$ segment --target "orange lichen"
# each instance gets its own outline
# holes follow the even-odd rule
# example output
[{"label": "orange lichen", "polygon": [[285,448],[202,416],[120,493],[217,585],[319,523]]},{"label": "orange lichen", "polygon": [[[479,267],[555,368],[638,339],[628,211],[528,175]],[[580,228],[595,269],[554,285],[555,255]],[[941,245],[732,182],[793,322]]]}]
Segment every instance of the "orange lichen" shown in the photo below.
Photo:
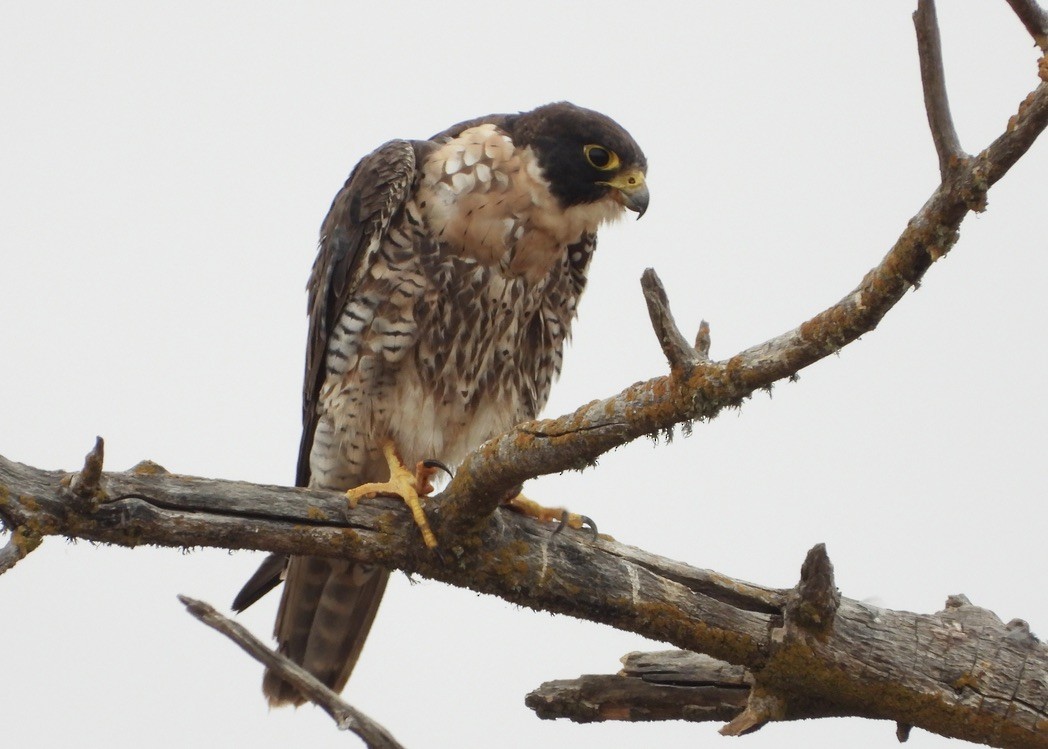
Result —
[{"label": "orange lichen", "polygon": [[609,599],[606,603],[608,608],[623,615],[600,619],[614,626],[631,631],[638,631],[650,637],[656,636],[682,648],[700,651],[732,663],[744,664],[751,668],[756,668],[763,664],[764,656],[761,643],[746,635],[728,630],[712,627],[701,621],[684,616],[678,606],[663,602],[636,602],[632,600]]},{"label": "orange lichen", "polygon": [[977,691],[981,686],[981,681],[973,674],[969,672],[965,672],[952,682],[951,686],[956,690],[961,690],[965,688],[969,688]]},{"label": "orange lichen", "polygon": [[39,546],[42,541],[42,535],[38,532],[26,526],[19,526],[14,529],[10,541],[17,548],[20,558],[25,556]]},{"label": "orange lichen", "polygon": [[18,497],[18,501],[21,506],[27,510],[35,512],[42,510],[39,503],[33,495],[20,494]]},{"label": "orange lichen", "polygon": [[169,473],[164,467],[150,460],[143,460],[131,467],[130,472],[136,475],[143,476],[163,475]]}]

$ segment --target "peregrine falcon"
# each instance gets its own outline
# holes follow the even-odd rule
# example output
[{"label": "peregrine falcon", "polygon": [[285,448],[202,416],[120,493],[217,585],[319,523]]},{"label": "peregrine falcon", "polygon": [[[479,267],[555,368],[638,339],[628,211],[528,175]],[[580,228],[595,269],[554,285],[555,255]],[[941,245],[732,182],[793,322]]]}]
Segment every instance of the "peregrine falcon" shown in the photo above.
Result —
[{"label": "peregrine falcon", "polygon": [[[563,344],[568,337],[600,225],[630,210],[642,215],[648,206],[645,157],[631,136],[613,119],[563,101],[518,114],[498,114],[461,122],[427,140],[391,140],[360,161],[335,199],[321,228],[318,253],[308,285],[309,330],[304,383],[303,428],[296,484],[347,492],[352,505],[359,497],[392,490],[411,504],[426,545],[436,544],[417,498],[428,490],[421,466],[418,475],[404,468],[432,458],[453,466],[482,442],[539,413],[561,368]],[[375,565],[339,559],[272,555],[246,585],[233,604],[239,612],[285,578],[275,629],[279,650],[339,692],[353,670],[387,584],[390,571]],[[268,671],[262,687],[271,705],[303,703],[302,694]]]}]

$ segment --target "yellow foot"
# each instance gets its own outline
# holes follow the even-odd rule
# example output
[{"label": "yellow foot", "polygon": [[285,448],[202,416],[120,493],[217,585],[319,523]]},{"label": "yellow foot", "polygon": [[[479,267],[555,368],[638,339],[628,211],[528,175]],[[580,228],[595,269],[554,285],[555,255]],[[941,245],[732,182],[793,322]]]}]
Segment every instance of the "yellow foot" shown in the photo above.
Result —
[{"label": "yellow foot", "polygon": [[521,493],[503,503],[510,509],[543,522],[559,522],[558,532],[566,526],[576,529],[590,527],[596,535],[596,525],[590,518],[570,512],[563,508],[555,507],[546,507],[526,497]]},{"label": "yellow foot", "polygon": [[437,542],[423,511],[419,498],[429,493],[433,488],[429,480],[438,470],[419,462],[414,473],[405,467],[397,455],[393,443],[388,441],[382,444],[383,452],[390,470],[390,478],[388,482],[368,483],[349,490],[345,493],[350,506],[355,508],[360,499],[374,497],[380,495],[392,495],[401,497],[410,509],[414,520],[419,528],[426,546],[431,549],[437,547]]}]

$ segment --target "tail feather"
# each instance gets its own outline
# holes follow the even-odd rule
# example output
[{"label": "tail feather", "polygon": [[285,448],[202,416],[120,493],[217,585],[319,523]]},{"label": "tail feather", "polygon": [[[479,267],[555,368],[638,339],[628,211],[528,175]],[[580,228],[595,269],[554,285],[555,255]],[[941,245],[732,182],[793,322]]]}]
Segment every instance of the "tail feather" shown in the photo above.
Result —
[{"label": "tail feather", "polygon": [[[313,674],[324,684],[338,692],[344,687],[355,665],[370,629],[389,578],[389,571],[374,565],[317,557],[291,557],[274,631],[281,652]],[[305,700],[296,689],[268,670],[263,678],[263,691],[271,705],[302,704]]]},{"label": "tail feather", "polygon": [[260,599],[279,584],[283,579],[288,561],[287,555],[272,553],[265,558],[258,569],[244,585],[232,603],[233,612],[241,613]]}]

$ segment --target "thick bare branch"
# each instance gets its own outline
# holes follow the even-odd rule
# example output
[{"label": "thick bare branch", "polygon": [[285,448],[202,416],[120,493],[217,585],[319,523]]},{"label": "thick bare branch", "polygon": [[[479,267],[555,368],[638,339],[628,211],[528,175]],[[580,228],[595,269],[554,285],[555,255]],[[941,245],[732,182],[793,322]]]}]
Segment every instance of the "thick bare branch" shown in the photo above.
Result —
[{"label": "thick bare branch", "polygon": [[779,694],[764,690],[759,685],[755,685],[751,688],[745,709],[719,730],[721,734],[727,736],[739,736],[756,731],[769,722],[786,720],[788,715],[787,703],[784,697]]},{"label": "thick bare branch", "polygon": [[1034,0],[1007,0],[1010,5],[1042,51],[1048,52],[1048,13]]},{"label": "thick bare branch", "polygon": [[[755,681],[752,672],[696,654],[678,651],[626,655],[623,668],[617,675],[591,676],[545,683],[528,696],[527,703],[542,719],[568,718],[577,722],[667,720],[732,720],[723,732],[734,735],[758,728],[765,720],[795,720],[855,714],[842,703],[865,698],[857,693],[843,701],[840,695],[826,699],[826,693],[805,692],[806,698],[801,700],[794,681],[787,691],[763,686],[754,700],[749,692]],[[1030,700],[1043,711],[1048,690],[1043,683],[1022,685],[997,678],[986,670],[985,665],[1012,661],[1018,668],[1034,666],[1026,654],[1045,651],[1032,637],[1010,636],[1009,631],[992,613],[971,605],[964,597],[952,597],[946,610],[932,617],[919,617],[912,654],[918,672],[934,673],[948,685],[949,700],[962,704],[994,705],[991,712],[1009,709],[1004,705],[1014,694],[1016,699]],[[1041,747],[1048,745],[1043,723],[1031,722],[1021,730],[1011,725],[1007,734],[973,739],[994,746]],[[884,648],[875,645],[865,661],[871,681],[865,694],[894,694],[890,669],[882,671]],[[882,631],[878,616],[897,614],[866,606],[865,620],[880,625],[870,632],[870,643],[876,642]],[[897,720],[897,735],[904,741],[914,722]],[[993,643],[982,639],[982,649],[968,650],[966,643],[993,633]],[[837,659],[834,667],[848,670],[858,665]],[[887,718],[892,716],[867,713],[867,717]],[[921,701],[929,704],[933,697],[926,693]],[[932,628],[924,630],[923,623],[934,621]],[[996,650],[997,643],[1005,643],[1005,651]],[[807,641],[821,648],[818,639]],[[767,670],[757,678],[767,678]]]},{"label": "thick bare branch", "polygon": [[340,730],[347,730],[361,738],[369,749],[403,749],[402,745],[382,726],[344,701],[336,694],[303,668],[266,646],[241,625],[223,616],[207,603],[179,594],[179,599],[193,616],[207,625],[228,637],[246,652],[265,666],[299,689],[310,701],[319,706],[333,718]]},{"label": "thick bare branch", "polygon": [[938,157],[941,178],[945,181],[951,169],[966,155],[960,145],[951,115],[945,81],[940,34],[934,0],[919,0],[918,7],[913,16],[916,31],[925,105],[930,128]]},{"label": "thick bare branch", "polygon": [[[781,593],[669,561],[588,532],[567,530],[554,536],[552,528],[510,511],[499,512],[481,534],[443,548],[440,555],[427,551],[403,502],[378,498],[361,504],[350,515],[343,493],[148,473],[103,473],[100,504],[92,508],[81,506],[68,487],[69,475],[32,468],[0,458],[0,516],[44,533],[74,536],[100,542],[131,546],[147,543],[175,547],[204,546],[362,559],[502,597],[525,606],[575,615],[742,662],[758,662],[769,633],[770,615],[778,610]],[[704,622],[702,627],[679,626],[684,619]],[[599,590],[591,581],[602,580]]]},{"label": "thick bare branch", "polygon": [[[721,733],[736,735],[754,730],[770,720],[791,720],[854,715],[857,706],[845,707],[847,702],[898,696],[892,667],[881,634],[895,625],[880,619],[900,614],[862,605],[856,611],[846,599],[841,621],[850,629],[861,620],[871,624],[863,666],[836,657],[831,668],[846,671],[862,667],[870,678],[864,689],[847,697],[832,690],[849,689],[844,684],[826,685],[827,691],[800,689],[798,680],[819,679],[828,674],[774,674],[780,662],[778,653],[766,667],[756,672],[684,651],[630,654],[623,659],[624,667],[617,675],[584,676],[577,679],[548,682],[529,694],[526,702],[542,719],[567,718],[577,722],[673,720],[731,720]],[[1023,747],[1048,747],[1047,723],[1028,715],[1016,724],[1005,718],[1010,700],[1018,700],[1043,713],[1048,692],[1046,682],[1001,679],[994,669],[1007,662],[1022,673],[1043,666],[1045,649],[1021,622],[1004,625],[990,612],[970,604],[965,596],[950,596],[945,610],[931,617],[916,616],[910,649],[913,672],[931,675],[949,687],[941,693],[957,705],[978,704],[997,716],[997,726],[1010,725],[1000,733],[989,731],[976,741],[994,746]],[[819,652],[832,638],[804,637],[798,641],[782,640],[782,657],[804,661],[806,647]],[[928,728],[930,724],[896,719],[898,740],[905,741],[914,724]],[[917,698],[918,713],[936,703],[930,692]],[[893,718],[874,710],[863,714],[872,718]],[[967,647],[975,640],[981,641],[972,651]],[[861,628],[857,626],[849,637],[857,636]],[[956,713],[954,720],[966,720]]]},{"label": "thick bare branch", "polygon": [[[757,727],[764,720],[836,714],[889,719],[946,735],[1003,747],[1048,747],[1048,649],[1017,622],[1006,626],[990,613],[955,597],[946,611],[931,616],[892,611],[841,598],[831,628],[821,632],[801,626],[785,626],[789,591],[765,588],[669,560],[583,532],[559,533],[516,513],[500,511],[483,531],[445,550],[443,561],[423,548],[410,515],[400,502],[380,498],[360,505],[348,518],[342,494],[151,473],[102,473],[99,485],[100,503],[90,506],[73,496],[67,475],[23,466],[0,458],[0,513],[8,523],[107,543],[252,548],[285,553],[336,556],[375,561],[532,607],[601,622],[748,668],[762,697],[741,729]],[[992,661],[977,655],[994,652]],[[819,582],[816,591],[832,587]]]},{"label": "thick bare branch", "polygon": [[[880,718],[994,746],[1048,749],[1048,651],[1019,620],[1008,625],[958,596],[939,614],[923,615],[879,609],[837,595],[828,558],[814,549],[801,584],[793,591],[772,590],[673,562],[612,541],[569,532],[554,536],[549,528],[496,508],[512,488],[535,476],[590,465],[599,455],[632,439],[717,415],[723,409],[829,355],[870,330],[954,243],[966,213],[984,209],[987,191],[1022,156],[1048,124],[1048,84],[1041,83],[1020,106],[1005,132],[981,153],[969,158],[960,150],[947,107],[934,5],[922,0],[916,17],[927,106],[943,180],[883,259],[844,299],[792,330],[719,363],[707,360],[708,331],[702,331],[692,352],[672,321],[664,294],[652,296],[653,321],[671,365],[671,375],[651,379],[560,418],[528,422],[478,448],[466,458],[447,490],[426,508],[445,545],[439,557],[420,545],[415,525],[400,503],[376,500],[348,514],[342,494],[171,476],[143,467],[126,474],[101,472],[101,443],[77,476],[41,471],[0,458],[0,520],[25,538],[63,535],[125,545],[215,546],[368,560],[501,597],[523,605],[605,623],[745,667],[753,678],[746,705],[724,728],[729,734],[754,730],[767,722],[822,714]],[[1028,27],[1035,5],[1012,2]]]}]

